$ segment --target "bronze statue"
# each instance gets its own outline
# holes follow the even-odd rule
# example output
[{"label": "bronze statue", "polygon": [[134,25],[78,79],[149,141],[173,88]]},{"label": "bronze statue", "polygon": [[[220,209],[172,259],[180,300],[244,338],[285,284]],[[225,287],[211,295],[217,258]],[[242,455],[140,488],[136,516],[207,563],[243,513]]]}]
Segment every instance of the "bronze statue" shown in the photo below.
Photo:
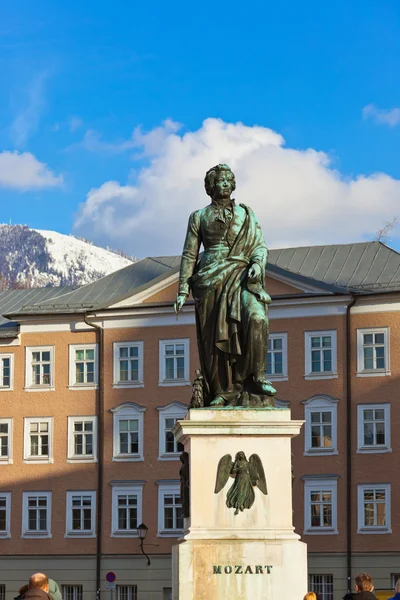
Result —
[{"label": "bronze statue", "polygon": [[[209,170],[205,177],[205,189],[212,203],[190,215],[182,257],[178,295],[175,304],[175,311],[179,313],[191,291],[195,302],[198,345],[202,375],[204,379],[204,406],[244,405],[243,399],[253,395],[260,398],[258,405],[271,404],[262,399],[277,392],[265,378],[268,332],[267,307],[271,300],[265,289],[265,270],[268,251],[256,216],[248,206],[237,203],[230,197],[236,186],[234,174],[226,164],[220,164]],[[199,257],[201,243],[204,247],[204,253]]]},{"label": "bronze statue", "polygon": [[182,508],[182,515],[185,519],[190,517],[190,479],[189,454],[185,451],[181,453],[180,458],[182,465],[179,472],[180,476],[180,489]]},{"label": "bronze statue", "polygon": [[260,457],[256,454],[252,454],[248,461],[244,452],[241,451],[236,454],[234,463],[232,460],[232,456],[228,454],[221,458],[218,464],[215,491],[216,494],[220,492],[226,484],[230,476],[234,478],[234,482],[227,494],[226,504],[228,508],[234,508],[236,516],[240,511],[251,508],[255,500],[255,496],[253,486],[257,486],[264,495],[267,495],[267,488],[264,470]]},{"label": "bronze statue", "polygon": [[204,387],[203,389],[204,382],[204,378],[200,370],[196,369],[195,373],[196,377],[193,383],[192,390],[192,396],[190,404],[190,408],[200,408],[204,406]]}]

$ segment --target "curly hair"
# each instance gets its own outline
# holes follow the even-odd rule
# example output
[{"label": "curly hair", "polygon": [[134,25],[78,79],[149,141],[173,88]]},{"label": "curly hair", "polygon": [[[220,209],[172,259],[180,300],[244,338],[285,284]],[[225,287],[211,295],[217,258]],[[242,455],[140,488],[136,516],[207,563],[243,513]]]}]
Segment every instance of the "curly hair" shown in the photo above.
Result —
[{"label": "curly hair", "polygon": [[229,166],[225,164],[220,164],[213,167],[207,171],[204,182],[206,193],[212,198],[214,197],[215,179],[219,172],[223,171],[227,171],[230,173],[230,177],[232,184],[232,193],[236,189],[236,185],[235,178],[234,174]]}]

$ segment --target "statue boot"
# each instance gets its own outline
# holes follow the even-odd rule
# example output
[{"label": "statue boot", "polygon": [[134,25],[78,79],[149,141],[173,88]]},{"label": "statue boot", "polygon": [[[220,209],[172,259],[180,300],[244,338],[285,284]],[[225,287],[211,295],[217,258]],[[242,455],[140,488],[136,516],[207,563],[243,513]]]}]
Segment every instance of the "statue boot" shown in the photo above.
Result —
[{"label": "statue boot", "polygon": [[274,396],[276,393],[276,389],[272,386],[271,382],[262,377],[258,377],[260,378],[254,378],[254,386],[253,384],[254,393],[262,394],[263,395]]}]

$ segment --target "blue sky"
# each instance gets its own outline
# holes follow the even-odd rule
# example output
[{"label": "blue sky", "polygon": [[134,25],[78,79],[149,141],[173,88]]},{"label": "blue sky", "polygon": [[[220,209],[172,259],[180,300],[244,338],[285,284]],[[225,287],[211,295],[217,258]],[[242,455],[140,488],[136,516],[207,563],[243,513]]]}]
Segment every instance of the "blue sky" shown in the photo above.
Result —
[{"label": "blue sky", "polygon": [[[241,129],[236,128],[227,140],[216,125],[204,143],[204,120],[212,118],[224,124],[244,123],[246,140],[257,140],[255,125],[283,136],[286,145],[265,135],[260,143],[266,153],[251,163],[262,169],[276,159],[267,150],[272,146],[279,149],[283,180],[293,176],[294,187],[280,197],[280,180],[265,184],[267,209],[261,215],[264,228],[271,222],[274,228],[284,226],[284,219],[268,219],[270,214],[297,205],[299,224],[305,202],[313,224],[298,231],[294,225],[271,242],[290,245],[366,239],[397,211],[400,173],[400,79],[400,8],[398,0],[349,0],[297,2],[293,0],[216,3],[163,2],[47,1],[21,1],[3,6],[0,30],[0,197],[3,222],[24,223],[31,227],[76,233],[139,255],[150,252],[149,236],[157,234],[159,253],[175,251],[181,243],[186,216],[184,200],[174,203],[181,190],[162,196],[180,180],[187,196],[187,213],[206,200],[201,188],[205,165],[229,159],[244,181],[241,200],[262,209],[263,197],[252,170],[245,167],[250,160]],[[369,218],[342,235],[332,235],[330,202],[347,194],[355,209],[349,218],[357,219],[366,192]],[[164,236],[163,229],[153,232],[152,221],[160,217],[154,194],[182,215],[174,235]],[[321,181],[301,175],[307,170],[301,161],[292,170],[291,148],[298,160],[305,158],[307,149],[325,153],[319,165]],[[350,187],[363,175],[369,188],[354,195]],[[185,144],[184,165],[173,146]],[[326,175],[335,183],[335,191],[321,182]],[[200,145],[205,144],[209,157],[200,153]],[[387,174],[377,183],[375,173]],[[313,222],[316,204],[321,213]],[[149,185],[158,176],[157,187]],[[337,186],[337,178],[348,187]],[[236,156],[236,146],[243,150]],[[296,188],[303,192],[296,198]]]}]

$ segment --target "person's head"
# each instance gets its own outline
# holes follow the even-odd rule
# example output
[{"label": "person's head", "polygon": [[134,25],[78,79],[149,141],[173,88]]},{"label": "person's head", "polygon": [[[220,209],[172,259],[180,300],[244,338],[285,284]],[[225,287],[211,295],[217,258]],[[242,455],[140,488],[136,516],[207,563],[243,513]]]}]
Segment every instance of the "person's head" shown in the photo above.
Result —
[{"label": "person's head", "polygon": [[393,590],[397,593],[400,593],[400,579],[398,580],[397,581],[395,586],[395,590]]},{"label": "person's head", "polygon": [[46,592],[50,591],[49,590],[49,583],[48,578],[45,574],[41,573],[36,573],[31,576],[29,580],[29,589],[36,588],[38,588]]},{"label": "person's head", "polygon": [[18,592],[20,596],[23,596],[29,588],[28,584],[25,584],[19,588]]},{"label": "person's head", "polygon": [[317,596],[315,592],[308,592],[304,597],[304,599],[302,600],[317,600]]},{"label": "person's head", "polygon": [[246,457],[244,452],[243,451],[240,451],[236,454],[235,459],[236,461],[241,460],[246,460]]},{"label": "person's head", "polygon": [[227,199],[236,188],[235,176],[229,166],[225,164],[219,164],[207,171],[204,182],[206,193],[213,199]]},{"label": "person's head", "polygon": [[357,592],[368,591],[372,591],[374,588],[372,577],[369,574],[365,573],[360,573],[355,579],[355,587]]}]

